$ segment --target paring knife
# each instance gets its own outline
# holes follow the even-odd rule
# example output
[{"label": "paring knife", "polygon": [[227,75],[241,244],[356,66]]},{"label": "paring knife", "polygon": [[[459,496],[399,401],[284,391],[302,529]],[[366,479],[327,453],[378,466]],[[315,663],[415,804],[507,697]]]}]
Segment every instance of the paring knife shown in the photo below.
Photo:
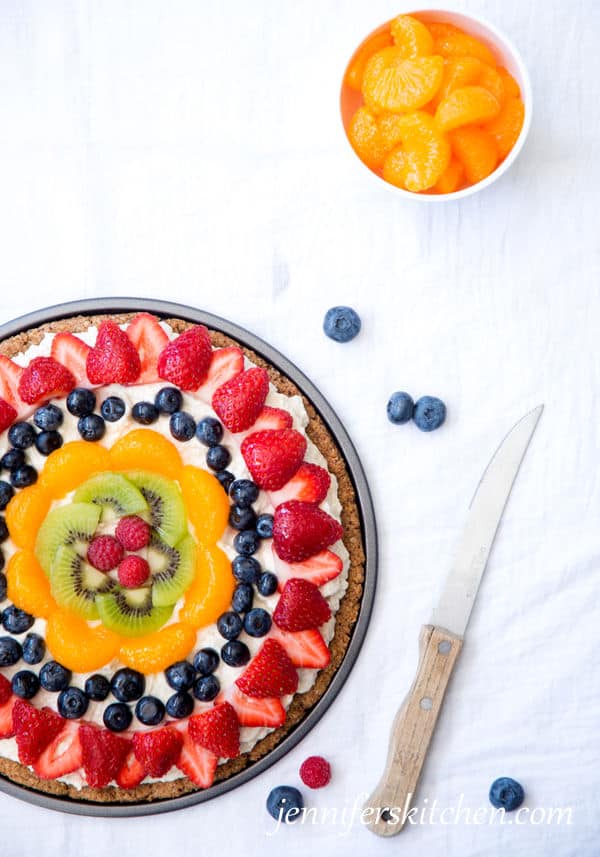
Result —
[{"label": "paring knife", "polygon": [[404,827],[407,812],[412,804],[419,777],[453,669],[462,647],[464,634],[479,586],[503,512],[514,482],[543,409],[541,404],[522,418],[508,433],[487,466],[471,503],[469,514],[453,567],[447,577],[438,606],[434,610],[431,623],[422,627],[419,640],[419,662],[416,676],[409,692],[394,720],[385,770],[379,783],[365,805],[364,823],[379,836],[394,836]]}]

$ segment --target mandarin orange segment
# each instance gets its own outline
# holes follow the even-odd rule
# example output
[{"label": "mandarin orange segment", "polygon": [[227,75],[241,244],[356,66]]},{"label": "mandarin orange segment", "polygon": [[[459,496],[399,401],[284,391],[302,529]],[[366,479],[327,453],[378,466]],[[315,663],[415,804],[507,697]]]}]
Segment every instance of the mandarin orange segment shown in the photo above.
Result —
[{"label": "mandarin orange segment", "polygon": [[441,131],[449,131],[458,127],[470,124],[478,124],[486,122],[497,116],[500,111],[500,105],[497,99],[487,90],[480,86],[466,86],[456,89],[440,102],[435,114],[435,120],[438,127]]},{"label": "mandarin orange segment", "polygon": [[480,60],[474,57],[449,57],[444,60],[444,67],[441,85],[432,102],[436,107],[449,94],[456,89],[476,82],[482,68],[482,64]]},{"label": "mandarin orange segment", "polygon": [[382,165],[386,152],[382,142],[376,117],[367,107],[363,106],[354,113],[348,128],[348,136],[351,144],[356,153],[363,162],[372,169],[377,169]]},{"label": "mandarin orange segment", "polygon": [[37,533],[50,507],[50,497],[44,488],[37,484],[23,489],[13,496],[8,505],[5,512],[5,519],[12,540],[18,547],[27,548],[33,548],[35,544]]},{"label": "mandarin orange segment", "polygon": [[393,44],[391,33],[387,29],[373,34],[363,42],[355,53],[347,69],[344,80],[345,84],[356,91],[360,91],[362,84],[364,72],[367,63],[373,54],[380,50]]},{"label": "mandarin orange segment", "polygon": [[209,543],[218,541],[222,535],[228,522],[229,510],[229,504],[228,499],[221,485],[214,475],[204,470],[187,464],[182,468],[179,479],[180,485],[188,516],[194,528],[196,536],[200,542]]},{"label": "mandarin orange segment", "polygon": [[405,116],[391,113],[383,113],[378,118],[378,124],[381,143],[383,146],[386,154],[393,148],[402,142],[406,121]]},{"label": "mandarin orange segment", "polygon": [[400,15],[390,23],[391,34],[395,45],[405,58],[413,58],[430,55],[432,53],[434,41],[432,35],[423,23],[410,15]]},{"label": "mandarin orange segment", "polygon": [[109,663],[118,653],[123,641],[119,636],[101,625],[90,627],[85,620],[68,611],[59,609],[51,613],[47,621],[46,636],[46,643],[54,659],[72,671],[81,673],[97,670]]},{"label": "mandarin orange segment", "polygon": [[497,116],[485,125],[485,129],[495,138],[499,156],[502,160],[510,152],[519,137],[524,121],[524,104],[520,98],[511,97],[507,99]]},{"label": "mandarin orange segment", "polygon": [[433,26],[430,25],[430,29],[434,34],[434,52],[440,54],[445,57],[456,56],[473,56],[493,67],[497,65],[496,59],[492,51],[480,40],[472,36],[460,31],[447,31],[436,36]]},{"label": "mandarin orange segment", "polygon": [[378,110],[388,110],[392,112],[403,112],[418,109],[432,99],[440,85],[443,71],[443,59],[438,56],[429,56],[406,59],[398,48],[391,47],[382,49],[372,56],[365,69],[362,87],[363,96],[367,105]]},{"label": "mandarin orange segment", "polygon": [[170,664],[184,659],[192,650],[196,641],[196,631],[187,624],[179,622],[168,625],[157,631],[127,642],[119,649],[119,656],[125,665],[147,675],[165,670]]},{"label": "mandarin orange segment", "polygon": [[384,162],[383,177],[392,184],[414,192],[424,191],[432,187],[446,169],[449,163],[451,153],[450,146],[445,136],[438,131],[431,116],[421,111],[403,117],[402,138],[402,147],[391,152]]},{"label": "mandarin orange segment", "polygon": [[233,576],[229,559],[222,550],[215,546],[208,548],[199,546],[197,553],[197,568],[196,577],[186,592],[184,603],[179,612],[179,619],[195,628],[199,628],[215,621],[225,611],[229,609],[235,582]]},{"label": "mandarin orange segment", "polygon": [[497,69],[482,62],[481,65],[481,71],[475,82],[479,85],[488,90],[491,94],[495,96],[499,103],[502,104],[505,98],[505,90],[503,78],[499,73]]},{"label": "mandarin orange segment", "polygon": [[131,470],[140,469],[153,471],[172,479],[178,478],[182,465],[181,457],[173,444],[159,433],[149,429],[134,429],[116,441],[110,450],[110,468],[116,470]]},{"label": "mandarin orange segment", "polygon": [[508,97],[521,97],[520,87],[514,77],[503,67],[498,67],[497,71],[502,79],[504,88],[505,96]]},{"label": "mandarin orange segment", "polygon": [[498,161],[498,152],[495,140],[487,131],[475,126],[466,126],[451,132],[450,137],[453,154],[463,165],[468,182],[473,185],[488,176],[496,168]]},{"label": "mandarin orange segment", "polygon": [[50,590],[50,584],[48,579],[32,551],[24,549],[16,552],[10,559],[6,571],[8,590],[8,598],[19,608],[37,617],[47,618],[57,607]]},{"label": "mandarin orange segment", "polygon": [[431,34],[436,41],[451,35],[458,34],[464,34],[464,31],[452,24],[444,22],[434,21],[427,21],[426,25]]},{"label": "mandarin orange segment", "polygon": [[93,474],[108,469],[110,460],[108,450],[97,443],[91,443],[82,440],[69,442],[49,455],[44,465],[38,484],[54,498],[59,498],[71,491]]},{"label": "mandarin orange segment", "polygon": [[459,160],[452,158],[448,166],[432,188],[433,192],[442,194],[453,193],[460,187],[464,179],[464,168]]}]

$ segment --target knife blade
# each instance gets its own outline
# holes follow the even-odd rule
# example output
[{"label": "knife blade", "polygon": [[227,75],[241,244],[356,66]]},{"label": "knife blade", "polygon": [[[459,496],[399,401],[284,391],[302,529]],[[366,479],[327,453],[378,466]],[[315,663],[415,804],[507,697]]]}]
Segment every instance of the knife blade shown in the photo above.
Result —
[{"label": "knife blade", "polygon": [[433,612],[430,624],[422,627],[419,642],[419,662],[416,676],[409,692],[394,720],[384,774],[364,807],[364,822],[372,832],[385,837],[395,835],[403,829],[411,807],[420,774],[454,666],[462,647],[464,635],[478,590],[507,501],[543,409],[541,404],[521,418],[507,434],[492,457],[482,476],[469,508],[469,513],[452,568],[448,574],[438,603]]}]

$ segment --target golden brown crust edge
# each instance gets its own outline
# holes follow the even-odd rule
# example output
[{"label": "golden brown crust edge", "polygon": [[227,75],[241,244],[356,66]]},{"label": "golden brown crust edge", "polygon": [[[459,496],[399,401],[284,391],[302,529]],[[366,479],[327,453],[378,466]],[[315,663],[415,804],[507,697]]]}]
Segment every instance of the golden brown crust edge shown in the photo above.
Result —
[{"label": "golden brown crust edge", "polygon": [[[238,345],[252,362],[267,369],[271,381],[281,394],[301,396],[309,418],[306,433],[324,456],[330,470],[338,479],[338,493],[342,508],[343,539],[350,556],[347,590],[336,614],[335,633],[330,643],[331,661],[327,668],[320,671],[313,686],[305,693],[296,695],[288,709],[285,723],[257,743],[251,751],[218,767],[215,782],[221,781],[240,771],[272,750],[303,718],[322,696],[340,665],[346,652],[359,611],[363,588],[365,559],[359,511],[353,486],[347,471],[345,462],[332,436],[308,399],[304,397],[293,382],[253,351],[218,331],[210,330],[213,346]],[[149,783],[127,790],[112,786],[100,789],[87,787],[79,789],[56,780],[49,781],[39,778],[25,765],[0,757],[0,773],[14,782],[34,790],[56,796],[95,803],[138,803],[169,799],[201,790],[186,777],[167,782]],[[76,333],[109,318],[119,323],[127,322],[135,313],[71,317],[20,333],[0,343],[0,352],[11,358],[40,341],[46,333],[65,331]],[[164,319],[177,333],[191,326],[189,322],[179,319]]]}]

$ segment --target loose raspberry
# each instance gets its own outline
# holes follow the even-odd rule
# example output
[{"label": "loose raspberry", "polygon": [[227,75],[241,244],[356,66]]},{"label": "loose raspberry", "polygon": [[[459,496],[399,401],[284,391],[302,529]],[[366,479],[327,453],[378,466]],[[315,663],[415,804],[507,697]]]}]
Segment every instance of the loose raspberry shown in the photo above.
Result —
[{"label": "loose raspberry", "polygon": [[205,379],[212,360],[212,348],[207,329],[200,325],[188,329],[167,345],[161,352],[158,359],[158,376],[183,390],[196,390]]},{"label": "loose raspberry", "polygon": [[280,490],[296,472],[300,466],[306,451],[306,440],[303,435],[293,429],[286,428],[274,431],[270,430],[253,433],[247,436],[240,447],[245,462],[254,480],[258,486],[266,490]]},{"label": "loose raspberry", "polygon": [[245,431],[251,427],[262,411],[269,389],[268,373],[264,368],[254,367],[238,374],[228,381],[217,388],[212,398],[212,405],[217,415],[226,427],[233,432]]},{"label": "loose raspberry", "polygon": [[142,586],[148,578],[150,571],[149,563],[144,559],[136,555],[129,555],[120,562],[118,569],[118,579],[122,586],[130,588],[136,588]]},{"label": "loose raspberry", "polygon": [[87,355],[86,366],[89,381],[93,384],[132,383],[137,380],[141,372],[141,361],[137,351],[125,332],[115,323],[109,320],[101,323],[99,327],[96,343]]},{"label": "loose raspberry", "polygon": [[315,789],[321,788],[325,786],[330,782],[331,776],[331,769],[327,760],[319,756],[310,756],[302,764],[299,771],[302,782],[310,788]]},{"label": "loose raspberry", "polygon": [[0,433],[9,427],[17,418],[18,414],[16,409],[9,403],[0,397]]},{"label": "loose raspberry", "polygon": [[119,522],[116,528],[115,533],[116,538],[125,550],[132,551],[137,551],[149,544],[151,535],[151,529],[148,523],[138,516],[133,515],[122,518]]},{"label": "loose raspberry", "polygon": [[37,357],[32,360],[21,376],[18,387],[18,392],[21,399],[28,404],[32,404],[42,399],[65,395],[74,388],[76,383],[74,375],[65,367],[51,357]]},{"label": "loose raspberry", "polygon": [[101,535],[93,538],[88,547],[87,556],[88,561],[97,569],[103,571],[109,571],[117,567],[123,557],[124,553],[122,545],[112,536],[108,535]]}]

